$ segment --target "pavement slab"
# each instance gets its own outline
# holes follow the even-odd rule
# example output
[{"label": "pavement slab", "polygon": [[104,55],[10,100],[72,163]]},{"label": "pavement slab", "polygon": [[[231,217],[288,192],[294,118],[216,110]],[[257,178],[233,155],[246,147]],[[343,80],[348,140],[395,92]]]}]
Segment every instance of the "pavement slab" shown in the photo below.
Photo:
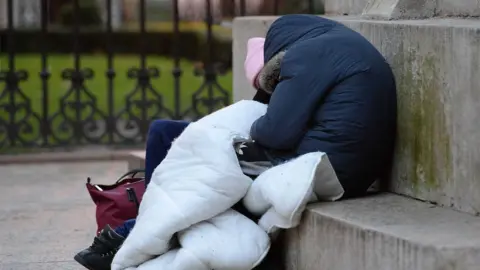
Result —
[{"label": "pavement slab", "polygon": [[127,163],[123,161],[107,161],[103,162],[57,163],[0,166],[0,270],[39,270],[48,269],[77,270],[85,269],[73,261],[73,255],[80,250],[90,245],[94,237],[96,228],[95,219],[95,208],[85,187],[86,177],[92,177],[92,181],[96,183],[112,183],[127,170]]}]

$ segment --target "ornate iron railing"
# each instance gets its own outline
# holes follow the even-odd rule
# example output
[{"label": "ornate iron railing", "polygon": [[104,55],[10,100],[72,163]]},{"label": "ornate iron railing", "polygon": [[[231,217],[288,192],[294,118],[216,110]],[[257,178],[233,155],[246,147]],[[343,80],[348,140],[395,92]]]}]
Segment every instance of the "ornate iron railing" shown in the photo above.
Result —
[{"label": "ornate iron railing", "polygon": [[[6,22],[0,33],[0,66],[0,152],[5,153],[17,149],[46,148],[83,145],[126,145],[142,143],[145,139],[149,124],[154,119],[160,118],[183,119],[195,119],[230,103],[230,86],[220,85],[217,76],[225,74],[225,68],[220,68],[215,57],[214,22],[212,0],[204,0],[206,12],[205,27],[205,41],[207,48],[201,64],[195,68],[195,74],[202,78],[195,90],[189,89],[189,97],[185,99],[182,87],[185,73],[182,67],[182,43],[178,0],[172,0],[172,27],[171,74],[162,69],[162,76],[172,76],[174,82],[168,87],[154,82],[160,77],[161,71],[159,67],[148,65],[149,54],[147,48],[147,27],[146,9],[148,0],[138,0],[139,31],[134,37],[139,40],[138,54],[138,66],[129,67],[126,73],[121,74],[115,67],[115,61],[119,55],[115,51],[114,37],[117,33],[113,26],[112,0],[103,0],[106,12],[101,30],[97,29],[104,41],[105,74],[98,74],[90,67],[82,65],[82,34],[85,30],[80,23],[80,5],[83,0],[71,0],[73,19],[73,25],[62,32],[71,38],[71,52],[67,57],[72,57],[71,66],[63,66],[61,71],[55,73],[50,66],[51,56],[55,55],[50,40],[52,33],[50,0],[28,0],[39,1],[41,13],[39,26],[34,30],[36,50],[34,54],[39,60],[39,74],[34,74],[25,68],[25,63],[21,66],[17,65],[19,54],[18,48],[22,41],[18,37],[26,31],[16,26],[14,10],[16,0],[4,0]],[[124,94],[119,105],[116,80],[121,76],[125,76],[134,82],[133,88]],[[246,14],[246,0],[232,0],[233,15],[241,16]],[[89,83],[100,76],[105,76],[105,85],[93,88]],[[52,87],[52,78],[59,76],[65,83],[64,88]],[[272,13],[279,14],[280,1],[272,0]],[[25,84],[36,77],[40,84],[26,88]],[[309,12],[314,12],[314,0],[308,0],[307,7]],[[174,100],[166,102],[165,93]],[[27,65],[36,65],[33,60]],[[185,104],[185,100],[190,100],[189,104]]]}]

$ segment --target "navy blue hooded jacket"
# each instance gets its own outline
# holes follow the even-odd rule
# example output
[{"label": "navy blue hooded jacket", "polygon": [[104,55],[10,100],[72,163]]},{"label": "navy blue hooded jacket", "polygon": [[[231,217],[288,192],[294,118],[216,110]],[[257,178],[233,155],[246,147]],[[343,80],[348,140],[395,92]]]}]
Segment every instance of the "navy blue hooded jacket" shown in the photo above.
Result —
[{"label": "navy blue hooded jacket", "polygon": [[391,166],[396,130],[396,88],[392,71],[382,55],[366,39],[356,32],[337,22],[312,15],[286,15],[276,20],[267,33],[264,50],[266,64],[279,53],[285,53],[280,65],[278,82],[270,99],[267,113],[256,121],[251,128],[251,137],[259,144],[288,158],[316,151],[321,151],[327,154],[345,191],[345,196],[353,196],[362,195],[375,180],[385,176]]}]

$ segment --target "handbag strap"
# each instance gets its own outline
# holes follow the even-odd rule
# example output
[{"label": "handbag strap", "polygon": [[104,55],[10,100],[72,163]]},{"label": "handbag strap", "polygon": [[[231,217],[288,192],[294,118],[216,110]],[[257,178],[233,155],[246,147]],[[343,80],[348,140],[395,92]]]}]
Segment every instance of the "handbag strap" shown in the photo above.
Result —
[{"label": "handbag strap", "polygon": [[141,173],[145,173],[145,169],[136,169],[132,170],[126,173],[119,178],[116,182],[117,184],[121,182],[125,177],[129,176],[133,178],[136,174]]}]

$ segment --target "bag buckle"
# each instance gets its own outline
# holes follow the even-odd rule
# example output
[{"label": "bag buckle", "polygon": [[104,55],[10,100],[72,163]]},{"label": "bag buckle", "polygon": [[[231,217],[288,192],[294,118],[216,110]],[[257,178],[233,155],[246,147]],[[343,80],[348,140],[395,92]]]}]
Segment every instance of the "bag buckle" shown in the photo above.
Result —
[{"label": "bag buckle", "polygon": [[139,202],[134,189],[129,187],[130,188],[126,188],[128,199],[131,202],[135,203],[135,204],[137,208],[138,211],[139,207]]}]

